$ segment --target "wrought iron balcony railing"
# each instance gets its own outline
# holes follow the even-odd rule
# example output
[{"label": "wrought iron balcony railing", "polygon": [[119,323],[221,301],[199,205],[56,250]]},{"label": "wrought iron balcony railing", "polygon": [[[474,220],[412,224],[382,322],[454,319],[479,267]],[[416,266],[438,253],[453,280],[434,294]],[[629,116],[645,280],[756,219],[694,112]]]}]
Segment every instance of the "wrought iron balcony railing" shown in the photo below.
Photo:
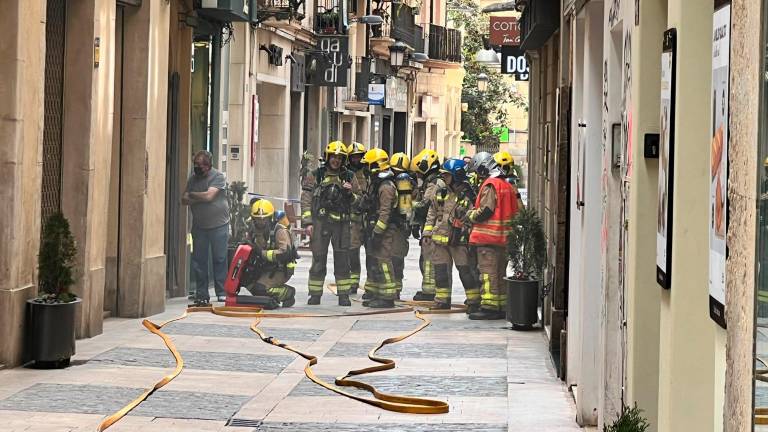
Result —
[{"label": "wrought iron balcony railing", "polygon": [[318,34],[345,34],[342,18],[343,11],[338,0],[316,0],[316,9],[314,19],[314,31]]},{"label": "wrought iron balcony railing", "polygon": [[461,31],[454,29],[450,29],[439,25],[429,24],[429,49],[428,53],[429,59],[460,63],[461,61]]},{"label": "wrought iron balcony railing", "polygon": [[257,13],[258,21],[262,22],[270,18],[274,18],[278,20],[288,20],[292,19],[301,20],[305,18],[305,4],[304,0],[257,0]]}]

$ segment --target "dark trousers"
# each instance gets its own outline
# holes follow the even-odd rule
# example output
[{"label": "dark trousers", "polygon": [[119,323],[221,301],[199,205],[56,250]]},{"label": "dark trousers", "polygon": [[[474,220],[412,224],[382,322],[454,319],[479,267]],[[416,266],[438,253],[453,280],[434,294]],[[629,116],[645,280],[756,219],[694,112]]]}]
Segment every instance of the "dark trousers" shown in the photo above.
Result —
[{"label": "dark trousers", "polygon": [[209,300],[208,288],[209,284],[208,259],[210,254],[212,261],[212,267],[215,291],[217,296],[225,296],[224,283],[228,269],[227,256],[227,249],[229,234],[229,227],[227,223],[221,227],[210,229],[201,229],[193,227],[191,233],[193,238],[192,267],[196,290],[196,300]]}]

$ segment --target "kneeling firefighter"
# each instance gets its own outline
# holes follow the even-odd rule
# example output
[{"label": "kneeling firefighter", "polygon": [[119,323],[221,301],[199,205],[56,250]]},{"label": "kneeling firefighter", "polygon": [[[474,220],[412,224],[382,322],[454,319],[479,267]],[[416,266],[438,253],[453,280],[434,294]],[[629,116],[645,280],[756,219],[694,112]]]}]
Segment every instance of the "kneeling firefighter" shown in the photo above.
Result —
[{"label": "kneeling firefighter", "polygon": [[355,196],[351,211],[351,230],[349,255],[351,284],[350,289],[350,294],[357,293],[359,286],[361,274],[361,268],[360,255],[364,240],[363,224],[364,212],[360,205],[368,188],[368,178],[363,167],[362,158],[366,151],[364,145],[356,142],[354,142],[348,146],[348,169],[353,172],[352,185],[352,192]]},{"label": "kneeling firefighter", "polygon": [[403,286],[405,258],[409,251],[408,236],[411,234],[409,228],[412,217],[412,201],[415,181],[408,172],[410,160],[406,153],[399,152],[392,155],[390,162],[391,169],[395,177],[395,183],[398,195],[398,211],[404,223],[399,226],[402,231],[401,235],[396,236],[396,241],[393,247],[393,262],[396,287],[396,298],[399,299]]},{"label": "kneeling firefighter", "polygon": [[[445,186],[439,171],[440,165],[438,153],[431,149],[424,149],[414,157],[411,163],[411,171],[422,180],[416,191],[413,206],[412,235],[419,240],[422,231],[427,230],[431,231],[432,227],[425,226],[430,204],[437,190]],[[435,290],[434,271],[431,258],[432,254],[431,243],[420,241],[421,251],[419,262],[422,278],[421,290],[416,293],[413,298],[414,301],[433,301],[435,297]]]},{"label": "kneeling firefighter", "polygon": [[339,306],[351,306],[349,291],[352,281],[350,277],[349,259],[348,255],[350,246],[350,209],[354,198],[351,182],[353,175],[344,165],[347,155],[347,147],[340,141],[333,141],[326,146],[324,165],[307,175],[303,180],[301,197],[302,215],[302,224],[307,227],[307,231],[310,236],[310,248],[312,252],[312,263],[309,273],[308,287],[310,296],[307,305],[320,305],[327,269],[327,257],[329,244],[333,245],[334,272],[337,288]]},{"label": "kneeling firefighter", "polygon": [[423,235],[423,243],[430,243],[431,257],[434,268],[436,290],[435,309],[450,309],[452,289],[452,265],[456,266],[466,294],[467,313],[479,312],[481,297],[479,276],[474,247],[468,245],[470,226],[466,216],[476,198],[475,194],[467,180],[465,169],[465,162],[461,159],[450,159],[444,162],[440,171],[446,185],[437,191],[430,206]]},{"label": "kneeling firefighter", "polygon": [[392,308],[397,295],[397,287],[393,262],[393,252],[395,245],[402,241],[404,220],[398,209],[398,195],[394,180],[394,173],[389,168],[389,157],[384,150],[376,148],[367,151],[362,161],[368,166],[371,179],[367,196],[369,201],[367,205],[366,224],[366,264],[367,278],[365,288],[366,292],[364,298],[368,299],[362,304],[367,307],[378,308]]},{"label": "kneeling firefighter", "polygon": [[298,254],[292,242],[288,228],[289,222],[283,211],[276,212],[272,203],[265,199],[260,199],[251,206],[251,213],[252,228],[249,241],[252,246],[250,267],[245,274],[250,274],[250,280],[245,281],[244,287],[254,296],[269,296],[284,307],[291,307],[295,302],[295,289],[291,286],[286,284],[293,275]]},{"label": "kneeling firefighter", "polygon": [[503,172],[492,156],[487,155],[475,155],[473,162],[473,169],[483,181],[473,210],[468,213],[468,220],[473,224],[468,243],[477,247],[478,265],[482,290],[481,309],[469,315],[469,319],[480,320],[505,319],[504,307],[506,303],[506,295],[503,285],[508,260],[507,253],[507,238],[512,228],[511,221],[517,211],[517,203],[514,187],[503,179]]}]

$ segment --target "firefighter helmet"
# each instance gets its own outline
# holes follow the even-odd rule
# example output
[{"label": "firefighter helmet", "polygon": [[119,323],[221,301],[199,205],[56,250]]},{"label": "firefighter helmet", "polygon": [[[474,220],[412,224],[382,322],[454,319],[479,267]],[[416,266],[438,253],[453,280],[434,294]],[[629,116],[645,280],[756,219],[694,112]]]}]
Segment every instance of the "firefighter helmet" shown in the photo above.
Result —
[{"label": "firefighter helmet", "polygon": [[487,152],[480,152],[474,155],[467,171],[471,173],[476,173],[481,178],[489,177],[492,171],[498,171],[499,167],[493,156]]},{"label": "firefighter helmet", "polygon": [[347,152],[348,156],[357,155],[357,154],[364,155],[366,152],[365,146],[363,144],[356,142],[352,142],[347,148]]},{"label": "firefighter helmet", "polygon": [[269,200],[263,199],[259,199],[258,201],[254,202],[251,208],[250,214],[252,219],[260,219],[271,218],[275,212],[275,209],[273,205]]},{"label": "firefighter helmet", "polygon": [[390,160],[390,165],[393,170],[399,173],[407,172],[409,168],[410,162],[408,155],[402,152],[397,153],[393,154]]},{"label": "firefighter helmet", "polygon": [[440,167],[439,157],[436,151],[431,149],[424,149],[414,158],[411,164],[411,170],[422,174],[426,174],[432,170]]},{"label": "firefighter helmet", "polygon": [[506,151],[500,151],[495,153],[493,157],[494,161],[495,161],[504,173],[506,175],[511,174],[512,167],[514,164],[514,160],[510,153]]},{"label": "firefighter helmet", "polygon": [[331,155],[338,155],[342,157],[342,160],[345,160],[347,156],[347,148],[342,141],[333,141],[328,144],[325,149],[325,158],[327,162]]},{"label": "firefighter helmet", "polygon": [[466,178],[466,170],[465,168],[466,164],[462,159],[456,158],[452,158],[445,161],[441,167],[440,172],[447,173],[451,175],[454,181],[464,181]]},{"label": "firefighter helmet", "polygon": [[367,151],[363,157],[363,161],[369,168],[372,173],[377,173],[381,171],[385,170],[389,168],[389,158],[387,153],[382,149],[378,148],[374,148]]}]

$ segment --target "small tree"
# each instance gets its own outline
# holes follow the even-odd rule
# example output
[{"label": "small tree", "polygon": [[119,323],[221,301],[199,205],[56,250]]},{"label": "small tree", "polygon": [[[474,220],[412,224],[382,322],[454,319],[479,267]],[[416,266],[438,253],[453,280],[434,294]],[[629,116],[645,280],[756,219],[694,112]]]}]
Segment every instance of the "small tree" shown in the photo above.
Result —
[{"label": "small tree", "polygon": [[518,211],[512,222],[512,230],[508,239],[508,250],[513,272],[512,278],[518,280],[540,280],[543,275],[543,271],[546,264],[546,242],[542,221],[534,209],[524,208]]},{"label": "small tree", "polygon": [[604,425],[603,432],[644,432],[651,426],[642,415],[642,410],[635,405],[631,408],[623,405],[621,413],[617,415],[617,419],[610,425]]},{"label": "small tree", "polygon": [[39,289],[43,294],[39,297],[39,301],[45,303],[67,303],[75,300],[76,296],[69,292],[69,288],[74,284],[74,263],[77,250],[75,241],[68,222],[61,212],[56,212],[49,216],[44,225],[38,261],[38,283]]},{"label": "small tree", "polygon": [[250,216],[250,209],[248,204],[244,203],[243,199],[247,189],[244,182],[240,181],[232,181],[227,188],[227,198],[229,203],[230,215],[230,224],[231,234],[229,240],[230,246],[236,246],[246,240],[248,229],[248,220]]}]

